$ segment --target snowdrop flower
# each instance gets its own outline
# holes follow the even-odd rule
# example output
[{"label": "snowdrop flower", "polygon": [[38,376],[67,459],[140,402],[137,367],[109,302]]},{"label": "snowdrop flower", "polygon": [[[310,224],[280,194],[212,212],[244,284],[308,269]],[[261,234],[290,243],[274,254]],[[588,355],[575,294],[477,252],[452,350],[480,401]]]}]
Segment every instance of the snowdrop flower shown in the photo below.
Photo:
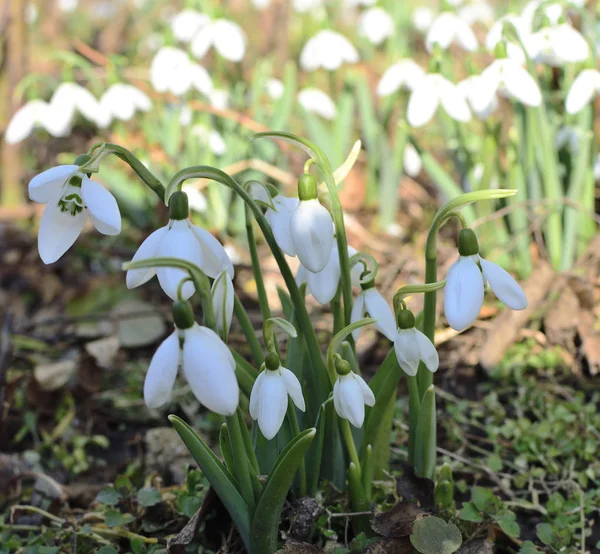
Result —
[{"label": "snowdrop flower", "polygon": [[193,182],[188,181],[182,185],[182,191],[186,193],[188,197],[189,208],[193,211],[201,213],[205,212],[208,206],[206,198],[204,195]]},{"label": "snowdrop flower", "polygon": [[252,3],[255,8],[260,9],[264,9],[270,5],[271,1],[272,0],[252,0]]},{"label": "snowdrop flower", "polygon": [[194,125],[191,130],[191,134],[199,138],[201,142],[209,147],[213,154],[220,156],[224,155],[227,151],[227,146],[223,138],[219,132],[214,129],[208,129],[201,125]]},{"label": "snowdrop flower", "polygon": [[191,307],[187,301],[177,301],[172,308],[176,329],[158,348],[150,363],[144,384],[144,401],[149,408],[158,408],[167,403],[170,399],[180,365],[193,393],[200,403],[215,413],[226,416],[234,415],[239,402],[239,389],[235,374],[236,363],[228,347],[213,330],[195,323]]},{"label": "snowdrop flower", "polygon": [[271,199],[275,209],[269,208],[265,211],[265,216],[269,223],[273,232],[276,241],[278,245],[284,253],[290,256],[296,256],[296,251],[291,237],[290,228],[290,222],[292,215],[298,207],[299,202],[298,198],[290,197],[286,197],[282,195],[278,195]]},{"label": "snowdrop flower", "polygon": [[409,176],[414,178],[414,177],[418,176],[421,171],[422,167],[422,161],[419,154],[412,144],[408,143],[405,146],[403,156],[403,166],[405,173]]},{"label": "snowdrop flower", "polygon": [[445,11],[440,14],[434,21],[428,31],[426,37],[425,42],[427,50],[431,53],[433,49],[434,44],[438,44],[443,50],[447,50],[453,42],[457,43],[461,48],[474,53],[478,47],[478,41],[471,27],[462,19],[457,15],[451,12]]},{"label": "snowdrop flower", "polygon": [[213,86],[212,80],[207,70],[203,67],[190,61],[190,65],[188,69],[189,73],[189,78],[191,86],[199,92],[210,99],[215,92]]},{"label": "snowdrop flower", "polygon": [[100,184],[79,171],[79,164],[89,160],[89,156],[76,158],[74,165],[62,165],[46,170],[32,179],[28,186],[30,199],[36,202],[46,204],[41,220],[38,235],[38,249],[42,261],[47,264],[54,263],[71,247],[80,234],[89,217],[100,234],[115,235],[121,231],[121,218],[117,203],[113,195]]},{"label": "snowdrop flower", "polygon": [[416,8],[413,12],[411,17],[411,21],[416,30],[424,35],[429,30],[435,18],[435,14],[433,10],[429,7],[425,6],[421,6]]},{"label": "snowdrop flower", "polygon": [[344,4],[347,6],[352,7],[368,7],[372,6],[376,4],[376,0],[344,0]]},{"label": "snowdrop flower", "polygon": [[592,99],[600,93],[600,72],[595,69],[585,69],[576,77],[572,84],[567,96],[565,106],[567,113],[574,114],[582,110],[588,104],[592,101]]},{"label": "snowdrop flower", "polygon": [[364,36],[373,44],[378,45],[382,44],[384,40],[394,34],[394,21],[390,14],[382,8],[374,7],[363,12],[358,19],[358,32],[360,36]]},{"label": "snowdrop flower", "polygon": [[322,7],[323,3],[323,0],[293,0],[293,6],[294,10],[298,13],[306,13],[310,11],[315,10]]},{"label": "snowdrop flower", "polygon": [[[299,285],[306,283],[308,292],[321,304],[328,304],[334,298],[337,291],[341,276],[341,271],[339,261],[339,251],[336,243],[334,242],[330,257],[325,267],[322,271],[315,273],[308,270],[301,264],[296,275],[296,281]],[[356,265],[351,271],[351,281],[354,286],[359,286],[360,282],[361,270],[360,266]],[[350,257],[357,253],[356,249],[348,246],[348,256]]]},{"label": "snowdrop flower", "polygon": [[[529,34],[525,24],[520,16],[513,14],[507,14],[495,22],[487,33],[485,41],[485,45],[488,51],[494,52],[497,45],[503,38],[503,30],[505,22],[512,23],[523,42]],[[508,57],[520,64],[524,64],[526,60],[525,54],[520,45],[506,40],[506,52]]]},{"label": "snowdrop flower", "polygon": [[14,144],[20,142],[30,136],[35,128],[44,126],[46,112],[48,108],[48,104],[41,100],[32,100],[17,110],[11,119],[6,129],[4,137],[5,141],[9,144]]},{"label": "snowdrop flower", "polygon": [[388,68],[384,73],[377,87],[377,94],[380,96],[386,96],[394,93],[399,90],[405,90],[412,91],[418,83],[426,74],[422,68],[411,59],[402,59]]},{"label": "snowdrop flower", "polygon": [[[387,302],[383,297],[374,287],[374,283],[372,282],[365,284],[361,284],[362,291],[356,298],[352,307],[351,316],[351,323],[354,323],[366,317],[370,317],[377,320],[373,325],[375,329],[384,335],[389,340],[394,340],[396,333],[396,326],[393,313]],[[351,332],[356,342],[361,333],[362,327]]]},{"label": "snowdrop flower", "polygon": [[78,6],[79,2],[79,0],[59,0],[58,5],[60,10],[64,13],[70,13],[76,10]]},{"label": "snowdrop flower", "polygon": [[211,46],[224,58],[233,62],[239,62],[243,59],[246,49],[246,35],[240,26],[233,22],[225,19],[218,19],[213,21],[210,20],[206,23],[196,32],[191,44],[191,51],[195,57],[201,58],[207,53]]},{"label": "snowdrop flower", "polygon": [[298,93],[298,100],[302,107],[307,111],[318,115],[326,119],[331,120],[335,119],[337,113],[337,109],[331,97],[321,90],[316,88],[305,88]]},{"label": "snowdrop flower", "polygon": [[525,38],[525,45],[529,55],[535,63],[545,63],[554,67],[560,67],[568,63],[573,63],[585,61],[589,57],[590,53],[589,44],[581,33],[567,23],[563,23],[558,25],[549,27],[545,27]]},{"label": "snowdrop flower", "polygon": [[177,96],[185,94],[193,87],[206,96],[210,95],[213,90],[213,83],[206,69],[192,62],[187,53],[180,49],[169,46],[164,46],[159,49],[152,60],[150,70],[150,80],[153,87],[157,92],[164,93],[169,92]]},{"label": "snowdrop flower", "polygon": [[100,108],[101,114],[98,118],[100,126],[104,127],[108,126],[113,118],[123,121],[128,121],[132,119],[136,111],[148,112],[152,108],[152,103],[149,97],[142,91],[136,87],[128,84],[117,83],[111,86],[103,95],[100,100]]},{"label": "snowdrop flower", "polygon": [[479,256],[479,249],[475,233],[470,229],[464,229],[460,232],[458,241],[459,253],[459,258],[450,268],[446,278],[447,282],[444,291],[444,307],[446,318],[451,327],[458,331],[465,329],[477,318],[483,303],[485,284],[486,280],[500,301],[513,310],[521,310],[527,308],[527,298],[519,285],[509,273],[495,263],[485,260]]},{"label": "snowdrop flower", "polygon": [[458,88],[467,100],[470,107],[477,118],[481,120],[487,119],[496,109],[498,105],[497,98],[494,90],[492,90],[492,84],[486,87],[484,83],[481,75],[472,75],[457,83]]},{"label": "snowdrop flower", "polygon": [[212,107],[219,109],[224,110],[228,108],[230,100],[230,94],[228,90],[222,89],[214,89],[209,96],[209,100]]},{"label": "snowdrop flower", "polygon": [[338,416],[349,421],[355,428],[361,428],[364,422],[365,412],[365,405],[370,406],[374,406],[375,402],[375,397],[372,391],[362,377],[352,371],[348,362],[344,360],[338,360],[336,367],[338,377],[334,385],[333,394],[334,407]]},{"label": "snowdrop flower", "polygon": [[421,127],[430,121],[438,108],[440,103],[450,117],[458,121],[467,122],[472,118],[465,97],[457,86],[438,73],[428,73],[415,86],[410,97],[407,109],[407,121],[413,127]]},{"label": "snowdrop flower", "polygon": [[[527,3],[521,13],[521,18],[528,32],[532,32],[534,27],[535,20],[538,13],[538,8],[542,5],[542,0],[532,0]],[[551,25],[557,25],[563,14],[563,6],[558,2],[553,3],[545,3],[543,10],[543,15]],[[576,2],[570,1],[571,4],[576,5]]]},{"label": "snowdrop flower", "polygon": [[231,326],[234,304],[234,290],[232,280],[226,271],[222,271],[214,281],[211,290],[212,305],[215,317],[217,330],[226,340]]},{"label": "snowdrop flower", "polygon": [[284,92],[284,86],[283,82],[278,79],[274,78],[269,78],[266,83],[266,89],[267,93],[272,100],[277,100],[283,96]]},{"label": "snowdrop flower", "polygon": [[345,63],[353,64],[359,62],[359,56],[357,50],[347,38],[336,32],[329,30],[322,30],[308,40],[301,51],[300,60],[301,67],[306,71],[313,71],[321,67],[329,71],[334,71],[340,67]]},{"label": "snowdrop flower", "polygon": [[409,310],[399,310],[397,319],[398,328],[395,334],[394,343],[394,348],[398,363],[402,370],[409,376],[416,376],[420,362],[422,361],[430,372],[436,372],[439,366],[439,357],[436,348],[426,335],[419,330],[415,328],[415,319],[413,313]]},{"label": "snowdrop flower", "polygon": [[85,88],[73,82],[62,82],[54,92],[49,102],[49,107],[45,112],[45,121],[44,125],[48,132],[54,136],[65,136],[70,130],[73,120],[78,112],[89,121],[97,123],[101,111],[98,100]]},{"label": "snowdrop flower", "polygon": [[[168,224],[149,235],[141,245],[133,257],[132,262],[159,257],[171,257],[183,259],[196,265],[210,278],[217,278],[222,271],[226,271],[231,279],[234,275],[233,264],[219,241],[209,232],[192,224],[188,217],[189,207],[187,195],[183,192],[174,192],[170,199],[169,210],[170,219]],[[156,274],[163,291],[172,299],[176,301],[179,282],[188,276],[187,272],[178,268],[160,267],[128,270],[126,277],[127,287],[131,289],[144,284]],[[187,300],[194,292],[194,284],[188,281],[181,289],[181,297]]]},{"label": "snowdrop flower", "polygon": [[289,231],[293,248],[304,267],[314,273],[322,271],[329,261],[334,241],[334,227],[331,215],[327,209],[321,205],[317,197],[317,184],[313,175],[305,172],[298,180],[299,203],[290,218]]},{"label": "snowdrop flower", "polygon": [[251,391],[249,406],[249,411],[253,420],[258,420],[258,424],[262,433],[267,440],[274,438],[283,423],[288,407],[288,395],[299,410],[305,412],[305,403],[300,382],[290,370],[281,366],[277,354],[270,352],[265,358],[264,368],[258,376]]},{"label": "snowdrop flower", "polygon": [[210,22],[210,17],[206,15],[191,9],[184,9],[184,10],[175,15],[171,21],[171,27],[174,37],[178,40],[184,42],[191,42],[198,31]]},{"label": "snowdrop flower", "polygon": [[478,22],[482,23],[486,25],[493,24],[495,17],[494,8],[485,0],[477,0],[477,1],[461,7],[458,12],[459,17],[464,20],[467,24],[472,25]]}]

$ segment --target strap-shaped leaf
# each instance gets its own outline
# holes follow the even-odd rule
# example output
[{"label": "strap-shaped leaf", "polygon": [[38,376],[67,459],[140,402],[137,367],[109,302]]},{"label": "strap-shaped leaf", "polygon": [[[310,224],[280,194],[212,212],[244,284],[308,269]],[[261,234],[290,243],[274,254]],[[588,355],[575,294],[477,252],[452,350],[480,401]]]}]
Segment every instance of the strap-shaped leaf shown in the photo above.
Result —
[{"label": "strap-shaped leaf", "polygon": [[235,523],[246,547],[249,546],[251,514],[249,508],[236,488],[235,479],[204,441],[199,437],[191,427],[180,418],[170,414],[169,419],[197,463],[221,500]]},{"label": "strap-shaped leaf", "polygon": [[250,552],[254,554],[266,554],[274,553],[277,549],[278,529],[282,507],[300,463],[308,449],[316,433],[316,428],[310,428],[297,435],[286,447],[281,453],[274,465],[270,473],[255,511],[252,523],[250,542]]},{"label": "strap-shaped leaf", "polygon": [[419,477],[426,478],[432,480],[435,472],[436,456],[436,414],[435,391],[432,384],[426,391],[422,399],[419,412],[419,418],[416,429],[415,446],[415,474]]}]

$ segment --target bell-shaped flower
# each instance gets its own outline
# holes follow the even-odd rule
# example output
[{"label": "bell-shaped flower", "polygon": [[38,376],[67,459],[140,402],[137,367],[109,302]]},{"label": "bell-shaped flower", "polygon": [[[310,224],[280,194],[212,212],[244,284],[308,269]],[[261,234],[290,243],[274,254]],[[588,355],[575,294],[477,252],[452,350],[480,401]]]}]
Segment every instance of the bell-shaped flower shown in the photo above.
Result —
[{"label": "bell-shaped flower", "polygon": [[409,176],[414,178],[418,176],[421,171],[422,167],[422,162],[421,158],[419,154],[412,144],[408,143],[405,146],[403,154],[403,168],[405,173]]},{"label": "bell-shaped flower", "polygon": [[314,113],[326,119],[331,120],[335,119],[337,113],[337,109],[331,97],[321,90],[316,88],[309,87],[301,90],[298,94],[298,101],[304,110],[308,112]]},{"label": "bell-shaped flower", "polygon": [[395,334],[394,341],[394,348],[397,360],[400,367],[407,375],[416,376],[421,360],[430,372],[436,372],[439,366],[439,357],[436,348],[426,335],[419,330],[415,328],[415,322],[414,315],[408,310],[400,310],[398,314],[398,328]]},{"label": "bell-shaped flower", "polygon": [[194,56],[198,58],[202,58],[212,46],[223,58],[233,62],[240,62],[244,57],[246,50],[246,35],[240,26],[230,20],[222,19],[215,19],[208,22],[201,26],[195,34],[191,44],[191,50]]},{"label": "bell-shaped flower", "polygon": [[407,109],[407,121],[413,127],[419,127],[424,125],[432,119],[440,104],[452,119],[467,123],[472,117],[465,97],[457,86],[438,73],[428,73],[415,86],[410,97]]},{"label": "bell-shaped flower", "polygon": [[48,108],[48,104],[41,100],[31,100],[16,111],[9,122],[4,135],[4,140],[9,144],[14,144],[22,141],[29,137],[35,128],[44,126],[45,120],[45,115]]},{"label": "bell-shaped flower", "polygon": [[231,96],[228,90],[224,89],[215,89],[208,95],[211,106],[218,109],[223,110],[227,109],[229,105]]},{"label": "bell-shaped flower", "polygon": [[436,16],[435,12],[428,6],[420,6],[415,8],[411,16],[411,22],[413,26],[418,32],[425,35],[430,28],[434,21]]},{"label": "bell-shaped flower", "polygon": [[401,90],[405,90],[412,91],[425,75],[424,70],[415,62],[411,58],[402,59],[391,66],[385,71],[377,87],[377,94],[380,96],[387,96]]},{"label": "bell-shaped flower", "polygon": [[233,313],[235,295],[232,280],[227,271],[222,271],[214,281],[211,290],[212,305],[215,318],[217,331],[226,339],[228,335],[231,325]]},{"label": "bell-shaped flower", "polygon": [[563,23],[557,25],[543,28],[525,38],[525,46],[531,59],[537,63],[545,63],[554,67],[561,67],[566,64],[571,63],[583,62],[590,56],[590,50],[588,42],[582,34],[568,23]]},{"label": "bell-shaped flower", "polygon": [[438,44],[443,50],[447,50],[452,43],[455,43],[465,50],[472,52],[476,51],[478,47],[478,42],[475,34],[467,22],[462,19],[456,14],[448,11],[444,11],[434,20],[426,35],[425,43],[428,51],[432,52],[434,45]]},{"label": "bell-shaped flower", "polygon": [[184,183],[182,187],[182,191],[186,193],[188,197],[189,206],[191,211],[202,213],[206,211],[208,207],[208,203],[204,194],[199,190],[197,185],[189,181]]},{"label": "bell-shaped flower", "polygon": [[61,165],[45,171],[33,178],[28,185],[30,199],[36,202],[46,204],[41,220],[38,236],[38,249],[42,261],[47,264],[57,261],[73,244],[80,234],[89,218],[98,231],[106,235],[117,235],[121,229],[121,217],[117,203],[113,195],[100,184],[79,171],[79,165]]},{"label": "bell-shaped flower", "polygon": [[338,416],[349,421],[355,428],[361,428],[364,422],[365,412],[365,406],[374,406],[375,402],[375,397],[371,389],[361,376],[351,371],[349,364],[344,361],[337,365],[338,371],[338,377],[334,385],[333,394],[334,407]]},{"label": "bell-shaped flower", "polygon": [[64,13],[70,13],[76,10],[79,4],[79,0],[59,0],[58,5],[59,9]]},{"label": "bell-shaped flower", "polygon": [[[351,323],[354,323],[366,317],[374,318],[376,321],[373,325],[375,329],[384,335],[389,340],[393,341],[396,334],[396,325],[393,312],[384,298],[372,285],[363,290],[356,298],[352,307],[351,316]],[[359,338],[362,327],[353,331],[352,335],[355,341]]]},{"label": "bell-shaped flower", "polygon": [[180,365],[185,378],[198,401],[210,410],[220,415],[229,416],[235,414],[239,401],[239,389],[235,373],[236,363],[229,349],[215,332],[194,322],[188,329],[177,328],[159,347],[152,358],[144,383],[144,401],[149,408],[158,408],[167,403],[171,396]]},{"label": "bell-shaped flower", "polygon": [[291,237],[290,228],[290,223],[291,217],[298,206],[299,200],[293,197],[286,197],[282,195],[278,195],[271,199],[275,209],[269,208],[265,211],[265,216],[271,226],[275,238],[278,245],[284,253],[290,256],[296,256],[296,251]]},{"label": "bell-shaped flower", "polygon": [[345,63],[353,64],[359,62],[359,56],[358,52],[352,43],[344,36],[336,32],[329,30],[322,30],[308,40],[301,51],[300,60],[301,67],[306,71],[313,71],[321,67],[329,71],[334,71],[340,67]]},{"label": "bell-shaped flower", "polygon": [[297,13],[307,13],[311,11],[319,9],[323,6],[323,0],[293,0],[292,5],[294,9]]},{"label": "bell-shaped flower", "polygon": [[360,16],[357,23],[359,35],[367,38],[372,44],[377,45],[382,44],[384,40],[388,38],[394,34],[395,26],[394,21],[390,14],[382,8],[378,7],[374,7],[364,11]]},{"label": "bell-shaped flower", "polygon": [[522,289],[512,276],[505,270],[496,264],[479,257],[477,240],[471,229],[463,229],[459,235],[459,258],[449,269],[446,279],[446,285],[444,291],[444,308],[446,318],[451,327],[458,331],[465,329],[477,318],[483,304],[485,284],[486,280],[497,298],[508,307],[514,310],[521,310],[527,308],[527,299]]},{"label": "bell-shaped flower", "polygon": [[476,23],[480,23],[487,26],[493,24],[495,20],[495,15],[493,6],[486,0],[478,0],[463,6],[462,5],[458,11],[459,17],[469,25],[473,25]]},{"label": "bell-shaped flower", "polygon": [[101,111],[98,101],[93,94],[83,87],[73,82],[62,82],[54,92],[49,102],[49,106],[45,114],[45,127],[54,136],[65,136],[68,132],[77,113],[81,114],[85,119],[93,123],[98,124]]},{"label": "bell-shaped flower", "polygon": [[178,40],[184,42],[191,42],[196,34],[202,27],[210,22],[210,17],[207,15],[191,9],[184,9],[173,17],[171,21],[171,27],[174,37]]},{"label": "bell-shaped flower", "polygon": [[[496,46],[503,38],[503,30],[505,21],[513,24],[522,41],[529,33],[527,27],[522,18],[516,14],[511,13],[502,17],[495,22],[487,33],[485,41],[485,45],[488,51],[494,52]],[[524,64],[526,60],[525,54],[519,44],[511,41],[506,41],[506,49],[507,57],[520,64]]]},{"label": "bell-shaped flower", "polygon": [[[341,276],[341,271],[339,261],[339,254],[337,243],[334,242],[330,257],[326,266],[322,271],[315,273],[308,270],[301,264],[296,275],[296,281],[298,285],[306,283],[308,292],[321,304],[328,304],[334,297],[337,291]],[[360,265],[355,265],[351,271],[351,281],[354,286],[359,286],[360,282],[361,270]],[[352,247],[348,245],[348,256],[351,257],[358,252]]]},{"label": "bell-shaped flower", "polygon": [[284,83],[280,80],[275,78],[270,78],[265,82],[265,87],[268,95],[271,99],[276,100],[280,99],[283,95],[285,91]]},{"label": "bell-shaped flower", "polygon": [[594,99],[600,92],[600,72],[595,69],[585,69],[576,77],[571,86],[567,95],[565,106],[567,113],[574,114],[580,111]]},{"label": "bell-shaped flower", "polygon": [[113,118],[123,121],[127,121],[131,120],[137,111],[147,112],[151,109],[152,105],[150,98],[142,91],[136,87],[128,84],[117,83],[111,86],[102,96],[100,100],[100,108],[101,114],[98,118],[99,126],[104,127],[108,126]]},{"label": "bell-shaped flower", "polygon": [[201,125],[195,125],[190,129],[190,134],[198,138],[203,145],[208,147],[211,151],[211,152],[217,156],[223,156],[227,151],[227,146],[221,134],[215,129],[210,129]]},{"label": "bell-shaped flower", "polygon": [[206,96],[210,95],[213,90],[213,83],[206,69],[193,62],[185,51],[169,46],[163,46],[157,52],[152,60],[150,70],[150,79],[152,86],[157,92],[164,93],[169,92],[179,97],[194,88]]},{"label": "bell-shaped flower", "polygon": [[487,119],[496,109],[498,105],[497,97],[491,86],[486,87],[482,81],[481,75],[472,75],[457,83],[458,87],[467,100],[470,107],[475,116],[481,120]]},{"label": "bell-shaped flower", "polygon": [[258,421],[259,428],[267,440],[274,438],[283,423],[288,406],[288,395],[299,410],[305,412],[305,403],[300,382],[293,372],[280,365],[278,355],[269,352],[265,359],[265,368],[258,376],[253,386],[250,397],[249,410],[252,419]]}]

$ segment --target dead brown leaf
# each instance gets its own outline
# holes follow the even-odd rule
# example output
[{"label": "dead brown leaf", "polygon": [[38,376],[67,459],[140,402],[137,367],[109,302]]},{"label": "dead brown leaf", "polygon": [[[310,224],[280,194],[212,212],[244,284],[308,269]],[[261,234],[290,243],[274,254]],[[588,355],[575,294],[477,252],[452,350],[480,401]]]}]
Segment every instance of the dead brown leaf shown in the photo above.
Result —
[{"label": "dead brown leaf", "polygon": [[390,538],[400,538],[410,536],[414,522],[425,515],[425,511],[413,503],[404,501],[397,504],[391,509],[385,512],[377,514],[374,518],[372,524],[372,529],[380,535]]}]

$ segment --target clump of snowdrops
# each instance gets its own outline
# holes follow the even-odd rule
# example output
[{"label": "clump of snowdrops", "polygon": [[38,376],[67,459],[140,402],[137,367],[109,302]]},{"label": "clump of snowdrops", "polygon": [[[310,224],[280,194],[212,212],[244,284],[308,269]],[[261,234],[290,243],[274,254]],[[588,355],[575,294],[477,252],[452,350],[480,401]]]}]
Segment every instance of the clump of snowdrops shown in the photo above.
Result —
[{"label": "clump of snowdrops", "polygon": [[[436,414],[433,376],[440,362],[434,343],[437,291],[444,289],[444,309],[449,325],[460,331],[476,320],[483,302],[486,283],[503,303],[517,311],[528,303],[520,286],[504,269],[480,256],[478,240],[460,210],[475,202],[510,197],[516,191],[503,189],[472,191],[449,201],[437,212],[426,240],[426,283],[400,287],[389,305],[377,290],[377,264],[369,252],[357,252],[347,242],[341,205],[337,193],[337,182],[345,177],[355,160],[357,148],[335,173],[320,148],[305,139],[282,132],[256,134],[255,139],[282,139],[302,148],[309,157],[298,180],[297,197],[284,197],[272,186],[256,181],[241,183],[217,168],[206,166],[185,167],[163,184],[128,149],[109,143],[97,144],[71,164],[54,167],[36,176],[29,184],[30,199],[45,204],[37,240],[42,261],[53,264],[73,245],[88,219],[101,234],[116,235],[122,226],[118,204],[110,192],[92,178],[108,155],[123,160],[169,209],[165,225],[148,236],[125,267],[127,287],[138,287],[155,277],[173,302],[173,331],[155,351],[146,375],[143,396],[150,409],[167,405],[180,370],[200,404],[224,418],[220,435],[221,460],[189,425],[174,415],[168,417],[229,512],[250,554],[273,554],[278,548],[278,528],[283,503],[291,488],[297,496],[314,495],[325,478],[346,489],[354,512],[369,511],[373,479],[386,470],[392,418],[385,415],[392,408],[400,378],[407,378],[410,400],[409,460],[418,476],[433,480],[436,470]],[[222,245],[207,231],[191,223],[187,193],[181,190],[186,179],[208,179],[228,188],[244,202],[248,242],[263,322],[261,344],[232,285],[235,268]],[[359,331],[370,324],[390,340],[390,352],[369,382],[362,377],[353,346]],[[278,265],[287,290],[280,293],[287,317],[273,317],[266,294],[254,233],[257,225]],[[436,241],[439,229],[452,217],[461,222],[457,259],[443,280],[438,280]],[[304,301],[307,294],[332,308],[334,323],[329,342],[319,342]],[[254,358],[251,363],[226,344],[234,314],[242,328]],[[407,308],[406,296],[425,294],[424,310],[417,315]],[[285,256],[297,256],[301,267],[294,277]],[[241,407],[240,396],[249,398],[250,430]],[[276,332],[279,328],[287,339],[286,349]],[[361,518],[354,522],[360,531]]]}]

